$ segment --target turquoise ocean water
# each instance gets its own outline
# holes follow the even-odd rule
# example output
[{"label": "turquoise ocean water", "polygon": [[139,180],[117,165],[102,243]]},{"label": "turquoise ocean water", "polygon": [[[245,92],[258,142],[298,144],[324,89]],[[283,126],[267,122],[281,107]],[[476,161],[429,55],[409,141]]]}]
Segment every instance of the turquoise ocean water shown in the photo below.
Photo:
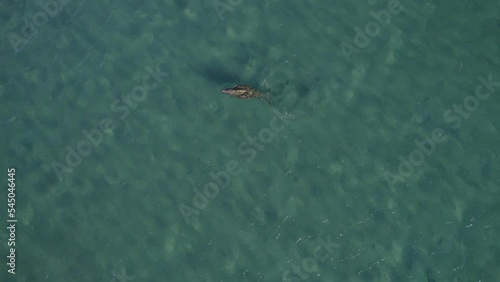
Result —
[{"label": "turquoise ocean water", "polygon": [[[327,1],[271,0],[147,1],[44,0],[40,2],[7,0],[0,3],[0,155],[2,175],[0,251],[1,281],[462,281],[497,281],[500,276],[499,130],[500,86],[500,5],[498,1],[413,1],[407,0]],[[272,107],[257,99],[241,100],[220,93],[222,88],[245,83],[271,96]],[[9,178],[15,178],[15,198],[8,190]],[[15,199],[14,214],[7,203]],[[10,230],[8,218],[18,220]]]}]

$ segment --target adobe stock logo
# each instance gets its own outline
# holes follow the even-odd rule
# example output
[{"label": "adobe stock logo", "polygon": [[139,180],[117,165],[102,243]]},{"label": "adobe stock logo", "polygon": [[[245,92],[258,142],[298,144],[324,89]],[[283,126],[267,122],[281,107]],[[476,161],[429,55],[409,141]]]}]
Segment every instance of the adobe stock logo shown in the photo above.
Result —
[{"label": "adobe stock logo", "polygon": [[224,13],[227,11],[232,12],[236,6],[240,5],[244,1],[242,0],[225,0],[228,2],[226,3],[225,3],[219,0],[214,0],[213,2],[213,6],[218,15],[219,18],[222,22],[224,19]]},{"label": "adobe stock logo", "polygon": [[[409,177],[415,172],[416,168],[422,165],[428,157],[429,157],[435,152],[436,144],[440,144],[447,141],[447,136],[441,128],[434,128],[431,133],[431,137],[424,136],[422,140],[415,139],[417,148],[408,155],[407,159],[401,156],[398,157],[400,163],[398,167],[397,173],[385,172],[384,176],[391,189],[398,183],[404,183],[405,179]],[[490,73],[487,78],[480,76],[478,77],[479,83],[475,89],[474,95],[469,95],[464,98],[461,104],[454,104],[452,109],[447,109],[443,115],[443,120],[447,123],[452,123],[451,128],[455,130],[459,129],[463,122],[470,117],[472,112],[476,111],[479,107],[480,101],[484,101],[490,97],[495,91],[495,87],[500,88],[500,81],[494,81]]]},{"label": "adobe stock logo", "polygon": [[[477,77],[480,83],[476,87],[474,95],[470,95],[466,96],[461,104],[453,104],[453,110],[449,109],[444,112],[443,117],[444,121],[448,123],[453,123],[452,128],[456,131],[462,124],[462,119],[467,120],[471,115],[471,113],[475,112],[479,107],[481,101],[483,101],[489,98],[491,94],[495,91],[495,87],[500,87],[500,81],[494,81],[491,72],[487,78],[487,79],[481,76]],[[487,91],[482,91],[485,87]]]},{"label": "adobe stock logo", "polygon": [[[68,145],[65,148],[67,152],[63,163],[53,161],[51,165],[53,170],[60,181],[63,181],[63,173],[72,173],[76,167],[80,165],[85,157],[89,156],[93,151],[93,149],[99,147],[104,138],[105,134],[112,134],[113,130],[116,125],[111,118],[107,117],[101,119],[96,127],[88,131],[84,129],[81,131],[84,138],[78,141],[74,147]],[[146,67],[147,74],[142,78],[142,85],[138,85],[131,89],[130,93],[122,96],[121,99],[115,99],[110,106],[111,112],[118,114],[118,118],[123,121],[130,115],[131,109],[136,109],[139,105],[147,99],[148,91],[154,90],[169,73],[161,71],[158,64],[154,70],[151,66]]]},{"label": "adobe stock logo", "polygon": [[351,57],[355,54],[361,53],[361,49],[366,48],[370,44],[371,40],[370,38],[373,38],[379,35],[382,27],[386,27],[391,21],[391,15],[399,14],[403,9],[403,7],[398,0],[389,0],[386,10],[381,10],[377,12],[371,10],[370,15],[377,21],[370,21],[366,24],[364,28],[364,33],[360,28],[356,26],[354,27],[355,35],[353,40],[354,46],[346,42],[342,42],[340,46],[342,53],[346,59],[349,63],[352,61]]},{"label": "adobe stock logo", "polygon": [[330,235],[327,235],[326,241],[320,238],[317,238],[318,246],[317,245],[313,252],[313,257],[307,257],[302,260],[300,265],[292,264],[291,268],[294,275],[291,274],[290,270],[286,270],[282,275],[282,281],[289,282],[297,282],[304,281],[310,278],[310,274],[315,275],[319,274],[319,263],[323,263],[334,255],[335,249],[339,248],[341,244],[333,243],[332,244]]},{"label": "adobe stock logo", "polygon": [[29,17],[25,15],[22,19],[24,24],[21,29],[21,36],[13,32],[8,32],[8,38],[15,52],[16,53],[20,51],[30,40],[40,33],[40,29],[46,25],[47,25],[49,17],[52,18],[56,16],[60,12],[64,6],[68,4],[71,0],[43,0],[35,2],[41,7],[42,10],[36,12]]},{"label": "adobe stock logo", "polygon": [[418,149],[414,149],[408,156],[406,160],[401,154],[398,158],[400,162],[398,169],[397,174],[394,174],[388,171],[384,173],[386,180],[392,189],[399,182],[403,183],[405,178],[409,177],[415,172],[415,168],[423,164],[427,157],[431,156],[435,152],[436,144],[440,144],[447,141],[447,137],[444,132],[441,128],[436,128],[431,132],[431,137],[425,136],[420,140],[416,138],[414,141]]},{"label": "adobe stock logo", "polygon": [[[230,184],[231,176],[236,176],[241,172],[240,167],[240,163],[235,159],[227,161],[223,170],[216,173],[212,171],[208,173],[212,180],[204,185],[202,192],[197,188],[193,188],[192,206],[181,202],[178,207],[181,214],[187,224],[193,225],[193,217],[200,215],[201,211],[207,209],[211,200],[218,196],[221,188],[225,188]],[[266,144],[270,144],[286,127],[290,123],[289,119],[293,119],[293,116],[287,114],[285,108],[281,113],[277,108],[272,108],[274,115],[269,121],[269,127],[261,128],[256,136],[247,137],[247,140],[240,143],[237,150],[241,156],[248,155],[246,159],[248,163],[254,160],[258,153],[266,149]]]}]

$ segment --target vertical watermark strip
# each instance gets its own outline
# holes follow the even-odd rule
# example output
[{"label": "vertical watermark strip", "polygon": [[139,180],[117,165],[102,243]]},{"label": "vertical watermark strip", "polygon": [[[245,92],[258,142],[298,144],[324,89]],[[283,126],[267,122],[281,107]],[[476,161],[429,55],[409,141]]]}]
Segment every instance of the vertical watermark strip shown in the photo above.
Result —
[{"label": "vertical watermark strip", "polygon": [[8,256],[7,257],[8,272],[14,275],[16,266],[16,222],[17,224],[15,205],[15,199],[16,195],[15,193],[16,189],[16,185],[15,180],[16,172],[14,168],[10,168],[7,170],[8,182],[8,188],[7,213],[8,217],[7,222],[7,228],[9,231],[9,236],[7,244],[10,247]]}]

